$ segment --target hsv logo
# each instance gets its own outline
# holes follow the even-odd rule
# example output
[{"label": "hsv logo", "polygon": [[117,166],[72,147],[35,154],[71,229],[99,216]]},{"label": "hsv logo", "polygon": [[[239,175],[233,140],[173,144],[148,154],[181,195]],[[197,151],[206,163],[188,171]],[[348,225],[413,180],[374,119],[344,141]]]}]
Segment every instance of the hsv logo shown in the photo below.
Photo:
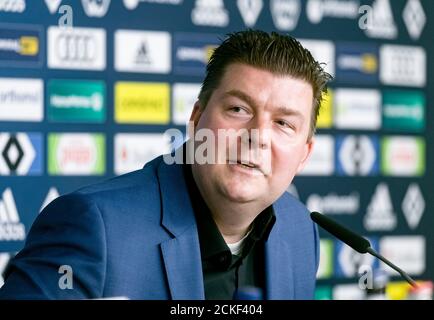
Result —
[{"label": "hsv logo", "polygon": [[81,0],[85,13],[90,17],[97,17],[99,18],[105,16],[108,10],[110,4],[110,0]]},{"label": "hsv logo", "polygon": [[94,70],[104,70],[106,66],[106,32],[104,29],[84,28],[75,27],[73,28],[62,28],[52,26],[48,28],[48,67],[56,69],[71,69]]},{"label": "hsv logo", "polygon": [[0,200],[0,241],[21,241],[25,239],[25,227],[20,221],[20,220],[11,188],[7,188],[3,193]]},{"label": "hsv logo", "polygon": [[374,175],[378,174],[379,168],[378,158],[379,148],[378,137],[363,135],[361,136],[349,135],[347,136],[337,136],[337,172],[339,175],[360,176]]},{"label": "hsv logo", "polygon": [[23,133],[12,134],[6,133],[0,133],[0,175],[37,175],[42,173],[42,135],[38,133],[31,133],[27,134]]},{"label": "hsv logo", "polygon": [[[372,256],[368,254],[361,254],[356,251],[340,241],[336,240],[335,242],[336,254],[336,275],[343,277],[354,277],[358,275],[361,268],[365,268],[368,266],[374,269],[378,266],[378,260]],[[378,247],[378,241],[376,239],[368,238],[375,251]]]}]

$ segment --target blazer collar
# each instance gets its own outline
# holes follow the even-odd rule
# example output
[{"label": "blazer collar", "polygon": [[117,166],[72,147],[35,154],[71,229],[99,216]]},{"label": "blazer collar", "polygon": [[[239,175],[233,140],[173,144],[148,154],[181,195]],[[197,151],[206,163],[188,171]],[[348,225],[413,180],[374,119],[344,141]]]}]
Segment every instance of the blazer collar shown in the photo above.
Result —
[{"label": "blazer collar", "polygon": [[160,246],[164,262],[171,298],[175,300],[194,299],[204,299],[204,289],[199,241],[196,223],[182,168],[182,164],[174,164],[168,165],[162,160],[157,168],[157,174],[160,186],[162,213],[162,225],[172,236],[172,238],[161,243]]},{"label": "blazer collar", "polygon": [[282,207],[280,201],[278,200],[273,204],[274,212],[275,210],[276,221],[270,234],[268,239],[265,244],[265,253],[266,291],[265,298],[271,300],[294,299],[294,279],[291,255],[288,242],[284,240],[288,236],[283,234],[282,224],[279,220],[285,212],[285,207]]}]

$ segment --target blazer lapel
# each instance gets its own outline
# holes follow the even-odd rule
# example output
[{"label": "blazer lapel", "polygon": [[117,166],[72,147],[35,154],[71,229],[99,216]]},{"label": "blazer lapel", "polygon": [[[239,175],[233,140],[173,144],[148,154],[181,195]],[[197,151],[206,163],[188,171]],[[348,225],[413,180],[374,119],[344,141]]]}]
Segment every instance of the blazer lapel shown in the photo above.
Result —
[{"label": "blazer lapel", "polygon": [[163,160],[158,167],[157,174],[159,178],[162,203],[162,224],[170,234],[174,237],[160,244],[160,245],[166,271],[171,297],[173,300],[196,299],[205,299],[200,249],[196,221],[185,181],[181,164],[166,165]]},{"label": "blazer lapel", "polygon": [[294,299],[294,283],[293,279],[291,254],[287,243],[280,233],[279,215],[280,214],[278,206],[273,206],[276,216],[276,221],[265,245],[265,262],[266,284],[266,299],[273,300],[290,299]]}]

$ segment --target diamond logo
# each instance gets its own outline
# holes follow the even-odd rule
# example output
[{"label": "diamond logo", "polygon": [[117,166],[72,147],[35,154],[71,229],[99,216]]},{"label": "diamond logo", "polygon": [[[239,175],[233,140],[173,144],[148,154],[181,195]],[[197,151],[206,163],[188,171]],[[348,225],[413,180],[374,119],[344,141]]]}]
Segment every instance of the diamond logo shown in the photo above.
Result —
[{"label": "diamond logo", "polygon": [[413,40],[418,40],[425,26],[426,22],[426,16],[422,6],[419,0],[408,0],[403,12],[403,19],[407,28],[408,32],[410,36]]},{"label": "diamond logo", "polygon": [[40,134],[24,133],[11,134],[7,133],[0,133],[0,175],[27,175],[40,174],[42,169],[41,151],[42,145],[42,137]]},{"label": "diamond logo", "polygon": [[8,141],[7,142],[2,153],[2,155],[6,163],[6,164],[11,171],[16,171],[22,159],[24,154],[22,149],[20,145],[17,140],[16,136],[12,135]]},{"label": "diamond logo", "polygon": [[422,217],[426,207],[424,198],[421,191],[419,187],[416,183],[412,183],[408,188],[403,200],[402,205],[402,210],[409,226],[413,230],[417,228]]},{"label": "diamond logo", "polygon": [[46,6],[47,4],[48,9],[51,14],[55,14],[57,11],[59,6],[62,1],[63,0],[45,0]]},{"label": "diamond logo", "polygon": [[261,13],[263,6],[263,1],[261,0],[237,0],[237,5],[240,13],[246,26],[248,27],[252,27],[255,25],[260,13]]},{"label": "diamond logo", "polygon": [[397,223],[396,215],[394,213],[390,194],[388,186],[384,183],[380,183],[377,187],[373,196],[368,206],[366,214],[364,218],[364,225],[366,230],[371,231],[389,231],[395,228]]}]

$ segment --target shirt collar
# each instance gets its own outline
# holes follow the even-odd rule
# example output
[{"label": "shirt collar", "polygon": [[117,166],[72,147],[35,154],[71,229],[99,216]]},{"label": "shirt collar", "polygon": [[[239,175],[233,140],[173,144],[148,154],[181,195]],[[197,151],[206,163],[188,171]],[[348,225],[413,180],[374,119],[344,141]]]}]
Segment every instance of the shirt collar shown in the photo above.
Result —
[{"label": "shirt collar", "polygon": [[[202,260],[208,259],[217,255],[230,254],[230,250],[219,230],[213,218],[209,209],[201,195],[201,194],[194,180],[191,170],[191,165],[183,163],[183,170],[194,212],[197,222]],[[262,239],[266,240],[275,222],[275,215],[272,205],[270,205],[256,217],[253,223],[252,230],[246,240],[246,244],[243,250],[243,256],[247,255],[254,243]]]}]

